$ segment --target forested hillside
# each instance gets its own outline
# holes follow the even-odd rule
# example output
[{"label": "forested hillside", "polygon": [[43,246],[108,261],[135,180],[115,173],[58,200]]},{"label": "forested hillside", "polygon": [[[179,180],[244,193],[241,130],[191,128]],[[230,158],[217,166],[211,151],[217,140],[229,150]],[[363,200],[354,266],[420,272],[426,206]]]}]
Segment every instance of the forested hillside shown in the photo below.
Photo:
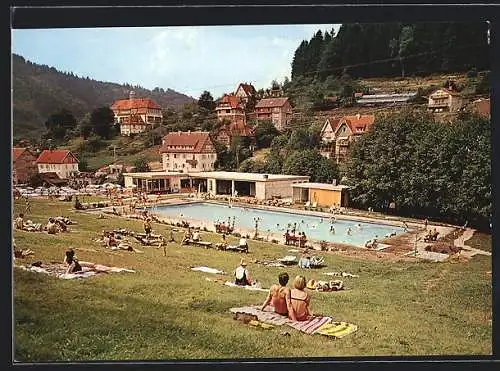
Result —
[{"label": "forested hillside", "polygon": [[172,90],[156,88],[151,91],[142,87],[97,81],[89,78],[79,77],[71,73],[63,73],[52,67],[36,64],[26,60],[22,57],[14,54],[12,59],[13,85],[13,123],[14,137],[38,137],[46,130],[44,123],[50,114],[63,108],[68,110],[78,119],[100,106],[111,105],[114,100],[128,97],[129,90],[133,89],[138,97],[149,97],[153,99],[164,108],[182,106],[187,103],[193,103],[194,99],[185,95]]},{"label": "forested hillside", "polygon": [[484,22],[442,22],[438,23],[419,23],[413,24],[393,23],[343,24],[335,36],[333,30],[324,34],[319,30],[310,41],[304,40],[295,51],[292,67],[292,80],[302,77],[312,77],[322,81],[330,76],[337,78],[346,73],[353,78],[368,77],[389,77],[417,75],[427,75],[433,73],[463,72],[472,69],[482,70],[489,69],[488,36],[488,24]]}]

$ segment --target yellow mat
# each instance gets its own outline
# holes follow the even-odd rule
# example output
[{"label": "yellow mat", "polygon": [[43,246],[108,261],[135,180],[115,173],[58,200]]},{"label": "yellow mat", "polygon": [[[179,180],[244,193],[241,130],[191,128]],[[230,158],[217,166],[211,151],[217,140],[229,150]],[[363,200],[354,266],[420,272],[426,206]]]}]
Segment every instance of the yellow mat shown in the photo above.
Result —
[{"label": "yellow mat", "polygon": [[337,338],[341,338],[354,332],[357,331],[357,326],[346,322],[329,322],[331,323],[326,323],[314,332],[314,334],[318,334]]}]

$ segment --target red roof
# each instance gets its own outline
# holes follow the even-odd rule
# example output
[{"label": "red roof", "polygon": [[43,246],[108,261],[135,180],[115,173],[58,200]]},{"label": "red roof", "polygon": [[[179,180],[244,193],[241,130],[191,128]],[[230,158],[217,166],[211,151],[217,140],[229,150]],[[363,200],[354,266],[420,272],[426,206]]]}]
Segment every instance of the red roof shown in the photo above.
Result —
[{"label": "red roof", "polygon": [[78,161],[74,155],[68,150],[44,150],[40,155],[36,161],[36,163],[53,164],[62,164],[68,155],[74,159],[70,163],[77,163]]},{"label": "red roof", "polygon": [[157,103],[152,100],[148,98],[133,98],[131,99],[126,99],[116,100],[111,107],[112,110],[121,110],[138,109],[142,108],[157,109],[162,109]]},{"label": "red roof", "polygon": [[375,119],[374,115],[361,115],[360,114],[353,116],[345,116],[340,119],[337,128],[339,128],[342,123],[346,123],[354,135],[355,134],[363,133],[369,129],[373,123],[374,123]]},{"label": "red roof", "polygon": [[228,124],[227,124],[220,129],[219,134],[219,136],[221,132],[225,132],[230,136],[235,136],[250,137],[254,136],[254,132],[253,128],[247,125],[241,120],[236,120]]},{"label": "red roof", "polygon": [[[208,144],[212,144],[208,132],[174,132],[170,133],[163,138],[163,144],[160,150],[161,153],[166,152],[194,153],[215,152],[215,150],[208,150],[204,147]],[[171,146],[186,146],[190,148],[168,148]]]},{"label": "red roof", "polygon": [[333,132],[335,132],[340,121],[340,118],[330,117],[325,121],[325,123],[321,131],[322,134],[325,128],[326,130],[326,126],[328,122],[329,123],[331,127]]},{"label": "red roof", "polygon": [[474,104],[475,108],[479,115],[487,117],[491,116],[490,115],[490,100],[489,98],[487,99],[481,99],[474,102]]},{"label": "red roof", "polygon": [[246,94],[249,95],[254,95],[256,91],[253,85],[251,84],[244,83],[240,83],[237,89],[236,90],[237,92],[240,87],[241,86]]},{"label": "red roof", "polygon": [[256,108],[264,108],[281,107],[284,105],[288,102],[288,98],[284,97],[285,98],[265,98],[260,100],[255,107]]},{"label": "red roof", "polygon": [[26,151],[27,151],[33,156],[34,156],[28,148],[22,147],[24,148],[18,147],[13,147],[12,150],[12,159],[14,162]]},{"label": "red roof", "polygon": [[233,95],[229,95],[225,94],[222,99],[218,102],[218,106],[223,106],[221,105],[229,104],[232,109],[238,108],[242,108],[243,110],[242,103],[240,97]]}]

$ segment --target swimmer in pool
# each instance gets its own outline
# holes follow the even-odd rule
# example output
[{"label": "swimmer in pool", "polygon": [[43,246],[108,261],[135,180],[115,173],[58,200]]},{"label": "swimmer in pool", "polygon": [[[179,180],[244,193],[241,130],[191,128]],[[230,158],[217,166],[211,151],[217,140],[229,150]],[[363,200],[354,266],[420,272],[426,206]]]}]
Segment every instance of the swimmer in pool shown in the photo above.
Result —
[{"label": "swimmer in pool", "polygon": [[361,224],[359,223],[357,223],[356,226],[357,229],[361,230],[362,228]]},{"label": "swimmer in pool", "polygon": [[323,218],[320,218],[320,223],[323,223]]},{"label": "swimmer in pool", "polygon": [[352,230],[351,232],[351,228],[349,226],[346,231],[346,235],[349,235],[350,237]]},{"label": "swimmer in pool", "polygon": [[330,233],[335,234],[335,228],[332,226],[334,225],[330,226]]}]

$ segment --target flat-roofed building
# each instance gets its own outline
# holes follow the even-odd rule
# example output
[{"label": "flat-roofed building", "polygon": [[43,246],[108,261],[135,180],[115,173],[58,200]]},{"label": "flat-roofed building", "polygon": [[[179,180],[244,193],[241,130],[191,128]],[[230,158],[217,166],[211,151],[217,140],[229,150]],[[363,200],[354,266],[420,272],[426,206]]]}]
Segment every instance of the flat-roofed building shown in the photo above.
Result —
[{"label": "flat-roofed building", "polygon": [[348,207],[348,196],[347,191],[349,187],[344,185],[336,185],[325,183],[310,183],[305,183],[292,184],[293,192],[293,202],[308,202],[312,205],[316,205],[318,207]]}]

